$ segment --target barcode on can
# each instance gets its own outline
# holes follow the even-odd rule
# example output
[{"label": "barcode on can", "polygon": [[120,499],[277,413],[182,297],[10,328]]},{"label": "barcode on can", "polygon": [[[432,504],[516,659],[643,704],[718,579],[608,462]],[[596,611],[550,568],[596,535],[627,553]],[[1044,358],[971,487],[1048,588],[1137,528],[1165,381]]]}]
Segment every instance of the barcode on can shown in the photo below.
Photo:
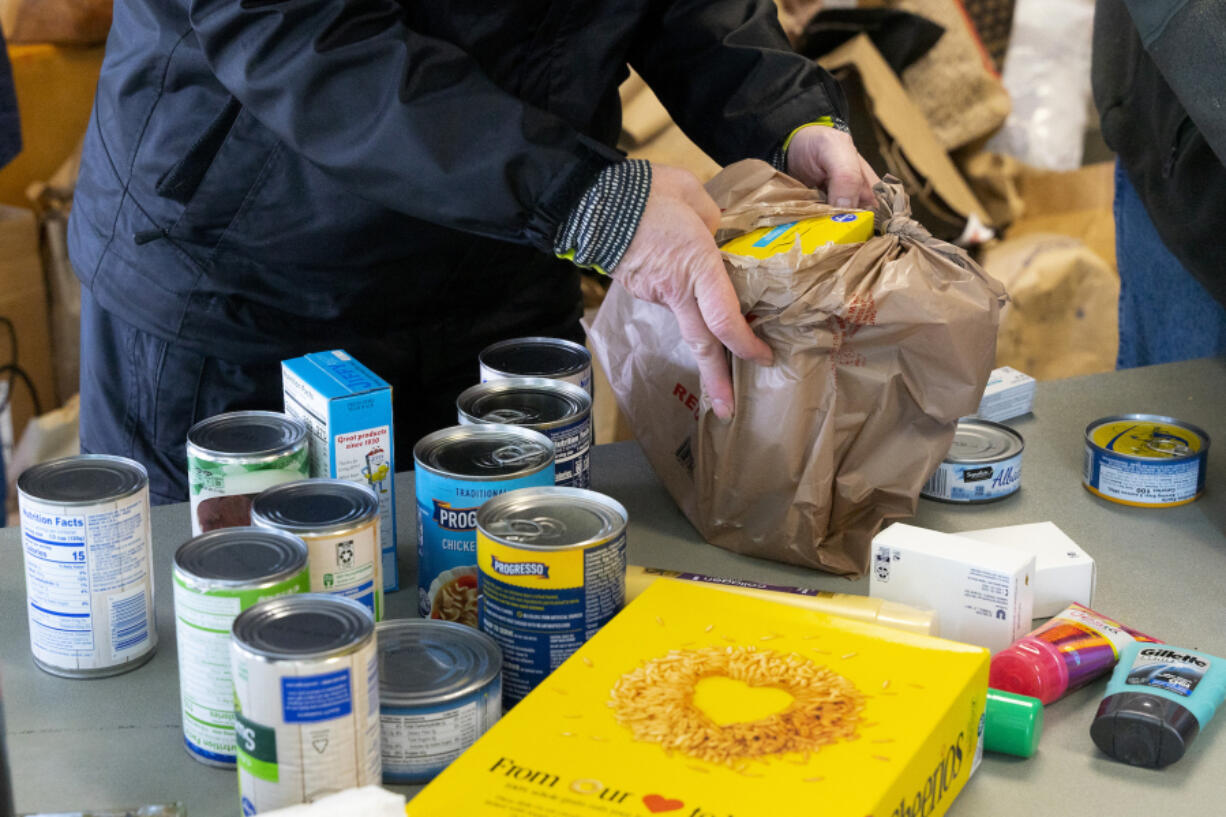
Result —
[{"label": "barcode on can", "polygon": [[943,467],[939,467],[930,477],[923,487],[921,493],[927,495],[931,495],[944,498],[948,495],[948,487],[949,471]]},{"label": "barcode on can", "polygon": [[144,587],[139,587],[127,594],[112,596],[110,600],[110,618],[112,625],[112,650],[117,653],[140,644],[148,638],[148,621],[146,600]]}]

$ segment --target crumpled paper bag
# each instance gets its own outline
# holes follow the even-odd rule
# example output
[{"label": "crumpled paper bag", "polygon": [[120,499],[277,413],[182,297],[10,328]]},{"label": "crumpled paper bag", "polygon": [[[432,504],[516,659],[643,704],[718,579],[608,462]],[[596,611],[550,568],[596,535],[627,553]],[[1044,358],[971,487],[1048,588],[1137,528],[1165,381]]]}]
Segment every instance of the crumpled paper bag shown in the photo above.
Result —
[{"label": "crumpled paper bag", "polygon": [[[807,256],[797,243],[789,252],[762,260],[724,254],[725,265],[752,328],[776,353],[773,367],[731,358],[736,416],[720,421],[700,393],[698,370],[668,308],[637,300],[615,282],[592,325],[591,343],[624,412],[656,473],[705,540],[728,550],[851,576],[863,576],[869,565],[870,541],[886,520],[913,516],[921,486],[948,451],[958,418],[975,412],[992,367],[1003,288],[958,248],[936,239],[909,217],[908,199],[896,179],[877,185],[876,236],[863,244],[828,245]],[[729,166],[706,186],[723,211],[718,243],[757,228],[840,211],[822,202],[821,195],[759,161],[749,160]]]}]

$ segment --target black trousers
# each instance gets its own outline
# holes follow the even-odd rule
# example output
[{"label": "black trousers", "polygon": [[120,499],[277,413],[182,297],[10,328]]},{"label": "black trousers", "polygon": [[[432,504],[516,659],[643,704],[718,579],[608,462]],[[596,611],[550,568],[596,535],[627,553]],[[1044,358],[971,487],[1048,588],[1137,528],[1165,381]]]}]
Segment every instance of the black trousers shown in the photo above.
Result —
[{"label": "black trousers", "polygon": [[[280,355],[261,357],[256,349],[240,363],[209,356],[206,351],[147,333],[105,310],[83,288],[81,328],[80,433],[82,452],[121,455],[140,462],[149,472],[151,498],[155,505],[188,500],[185,443],[188,430],[198,421],[220,413],[255,409],[283,411]],[[573,307],[536,314],[516,309],[489,315],[442,314],[435,318],[370,334],[339,330],[335,336],[297,339],[300,354],[342,348],[392,385],[393,393],[396,469],[412,469],[414,443],[426,434],[457,423],[455,400],[460,392],[479,381],[477,355],[486,345],[505,338],[539,335],[583,341],[578,282],[575,278]]]}]

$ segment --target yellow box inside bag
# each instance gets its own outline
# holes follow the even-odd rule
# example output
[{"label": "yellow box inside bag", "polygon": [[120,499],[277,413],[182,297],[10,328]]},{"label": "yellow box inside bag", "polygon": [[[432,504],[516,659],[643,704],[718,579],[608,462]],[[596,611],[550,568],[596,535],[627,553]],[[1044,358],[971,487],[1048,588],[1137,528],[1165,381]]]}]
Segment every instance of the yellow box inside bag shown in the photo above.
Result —
[{"label": "yellow box inside bag", "polygon": [[869,211],[853,211],[817,217],[756,229],[724,243],[721,248],[724,252],[761,259],[769,258],[789,251],[799,242],[803,253],[807,255],[828,244],[847,244],[864,242],[873,235],[874,215]]},{"label": "yellow box inside bag", "polygon": [[944,813],[982,757],[982,725],[988,673],[987,650],[678,582],[657,582],[610,622],[407,805],[410,817],[513,814],[522,817],[639,817],[658,814],[692,817],[763,817],[806,812],[857,817]]}]

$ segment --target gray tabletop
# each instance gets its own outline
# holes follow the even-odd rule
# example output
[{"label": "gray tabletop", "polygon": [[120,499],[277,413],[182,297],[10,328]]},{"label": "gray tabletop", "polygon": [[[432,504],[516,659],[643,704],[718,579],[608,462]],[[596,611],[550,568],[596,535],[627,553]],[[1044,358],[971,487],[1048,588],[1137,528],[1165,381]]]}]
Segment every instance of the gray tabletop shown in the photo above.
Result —
[{"label": "gray tabletop", "polygon": [[[1033,414],[1010,422],[1026,439],[1021,492],[1002,501],[981,506],[957,506],[921,501],[914,524],[948,532],[1052,520],[1098,561],[1096,609],[1170,643],[1226,657],[1226,604],[1221,596],[1226,567],[1226,453],[1210,451],[1206,495],[1190,505],[1156,511],[1101,501],[1080,487],[1084,429],[1090,421],[1113,414],[1139,412],[1173,416],[1202,427],[1213,438],[1226,442],[1226,359],[1211,359],[1038,384]],[[129,674],[92,681],[59,679],[35,669],[30,657],[19,530],[0,529],[0,665],[9,757],[18,812],[62,811],[180,800],[195,817],[238,814],[235,772],[200,765],[182,747],[170,578],[172,552],[190,535],[187,505],[155,508],[153,520],[159,650],[151,662]],[[1022,815],[1149,815],[1173,810],[1204,814],[1226,814],[1226,716],[1215,718],[1178,763],[1162,771],[1140,770],[1113,761],[1095,750],[1087,731],[1106,682],[1099,681],[1048,707],[1039,753],[1027,760],[990,754],[948,813],[956,817]],[[619,499],[630,511],[629,551],[633,563],[864,594],[868,584],[733,554],[703,543],[662,488],[635,443],[597,447],[593,460],[594,488]],[[390,617],[414,615],[415,545],[412,474],[397,478],[403,591],[387,597]]]}]

